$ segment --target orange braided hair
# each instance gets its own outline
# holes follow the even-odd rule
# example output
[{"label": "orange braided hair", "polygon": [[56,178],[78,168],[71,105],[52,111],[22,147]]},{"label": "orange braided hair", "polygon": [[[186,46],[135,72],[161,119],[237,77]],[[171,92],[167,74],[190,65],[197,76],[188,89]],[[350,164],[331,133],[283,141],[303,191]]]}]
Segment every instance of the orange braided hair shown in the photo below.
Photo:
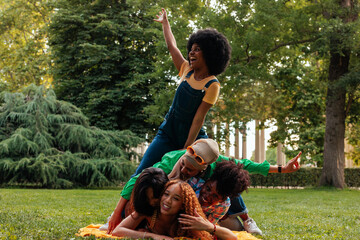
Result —
[{"label": "orange braided hair", "polygon": [[[180,187],[182,191],[182,205],[183,211],[178,213],[184,213],[193,216],[195,216],[195,210],[202,218],[206,219],[206,217],[202,210],[201,206],[198,200],[194,191],[189,184],[181,180],[177,179],[176,180],[172,180],[167,183],[165,187],[165,189],[171,185],[175,184],[179,184]],[[189,237],[197,239],[213,239],[212,235],[206,231],[185,230],[181,227],[184,226],[180,224],[178,227],[177,232],[177,236],[182,237]]]}]

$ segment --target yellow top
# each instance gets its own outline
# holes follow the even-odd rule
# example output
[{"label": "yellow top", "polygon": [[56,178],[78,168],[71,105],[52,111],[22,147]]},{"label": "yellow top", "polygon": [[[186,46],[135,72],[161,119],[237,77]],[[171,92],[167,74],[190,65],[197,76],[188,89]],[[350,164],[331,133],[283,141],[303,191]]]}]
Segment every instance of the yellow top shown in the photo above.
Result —
[{"label": "yellow top", "polygon": [[190,77],[191,78],[186,78],[186,74],[193,69],[190,66],[188,61],[185,61],[182,65],[180,69],[179,75],[181,80],[181,82],[185,80],[188,82],[191,87],[197,90],[201,90],[203,89],[205,90],[205,94],[203,98],[203,101],[213,105],[215,104],[218,98],[220,90],[220,86],[219,82],[216,82],[212,83],[208,89],[205,88],[206,83],[211,80],[216,78],[214,75],[210,76],[199,81],[195,80],[194,75],[193,73]]}]

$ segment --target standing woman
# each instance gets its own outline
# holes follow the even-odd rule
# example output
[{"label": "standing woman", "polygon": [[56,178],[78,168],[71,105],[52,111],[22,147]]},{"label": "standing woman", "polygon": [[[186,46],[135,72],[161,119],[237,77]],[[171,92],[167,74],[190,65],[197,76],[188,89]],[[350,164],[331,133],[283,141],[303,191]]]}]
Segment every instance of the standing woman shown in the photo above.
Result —
[{"label": "standing woman", "polygon": [[181,82],[178,87],[171,106],[163,122],[160,126],[157,134],[144,155],[134,175],[138,174],[144,169],[160,161],[162,156],[166,153],[174,150],[183,149],[192,144],[196,139],[208,137],[202,127],[207,113],[217,100],[220,89],[220,84],[215,76],[222,73],[226,68],[230,59],[231,52],[231,48],[225,36],[216,30],[211,28],[199,30],[191,35],[187,44],[187,60],[183,57],[180,51],[177,47],[176,41],[170,27],[165,9],[162,10],[154,21],[161,23],[163,28],[163,32],[167,46],[175,66],[179,72]]}]

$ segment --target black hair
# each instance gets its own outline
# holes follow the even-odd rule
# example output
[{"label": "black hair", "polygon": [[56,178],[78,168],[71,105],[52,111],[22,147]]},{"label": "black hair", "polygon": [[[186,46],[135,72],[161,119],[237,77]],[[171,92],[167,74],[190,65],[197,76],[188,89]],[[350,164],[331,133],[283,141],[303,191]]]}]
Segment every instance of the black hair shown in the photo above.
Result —
[{"label": "black hair", "polygon": [[165,187],[165,185],[169,180],[167,175],[162,169],[158,168],[151,167],[143,170],[136,181],[133,190],[131,198],[131,203],[135,211],[139,213],[147,216],[151,216],[156,208],[150,205],[147,195],[147,188],[153,188],[153,194],[154,198],[160,198],[163,191]]},{"label": "black hair", "polygon": [[237,164],[233,159],[229,159],[229,161],[224,160],[216,163],[216,166],[212,175],[209,180],[212,181],[216,181],[216,189],[219,194],[224,197],[229,197],[231,198],[236,197],[244,191],[247,190],[250,185],[250,177],[247,171],[243,169],[243,164]]},{"label": "black hair", "polygon": [[193,44],[198,44],[203,53],[204,58],[210,75],[215,75],[215,76],[224,72],[229,62],[231,55],[231,47],[227,39],[223,34],[212,28],[208,28],[199,30],[192,34],[189,39],[187,44],[188,58]]}]

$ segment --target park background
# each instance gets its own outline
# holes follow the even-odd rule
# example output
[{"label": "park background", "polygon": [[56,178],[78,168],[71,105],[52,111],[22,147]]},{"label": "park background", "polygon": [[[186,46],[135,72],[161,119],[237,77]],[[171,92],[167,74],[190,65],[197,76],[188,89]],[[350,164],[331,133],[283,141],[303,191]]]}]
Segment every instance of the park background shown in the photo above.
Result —
[{"label": "park background", "polygon": [[[232,147],[240,147],[242,143],[231,139],[234,134],[255,131],[245,127],[257,122],[256,131],[273,129],[265,143],[268,151],[262,156],[275,164],[277,148],[288,157],[295,156],[300,151],[304,152],[301,159],[303,166],[316,166],[316,168],[303,168],[299,175],[261,179],[256,176],[252,179],[254,186],[323,186],[336,188],[359,187],[359,168],[345,169],[345,157],[354,167],[360,164],[360,36],[359,3],[355,0],[329,0],[323,1],[289,0],[200,1],[90,0],[0,0],[0,185],[9,188],[102,188],[117,187],[129,178],[141,156],[138,147],[151,141],[171,103],[177,84],[177,73],[167,50],[160,25],[152,20],[162,7],[166,8],[171,26],[179,48],[185,57],[187,39],[196,29],[214,27],[228,38],[232,48],[232,58],[226,71],[218,77],[222,87],[219,99],[207,116],[205,126],[209,135],[222,145],[222,153],[242,158],[239,150],[227,151]],[[15,202],[7,197],[19,191],[1,188],[1,222],[5,238],[28,238],[18,234],[25,229],[11,221],[13,215],[18,223],[28,214],[15,209],[12,216],[6,201]],[[359,225],[359,208],[355,208],[355,218],[343,220],[345,229]],[[347,190],[340,190],[329,190],[345,197]],[[246,140],[254,150],[257,144]],[[333,239],[337,234],[328,233]],[[355,228],[351,236],[357,236]],[[31,194],[27,192],[20,200]],[[255,153],[253,160],[259,161]],[[274,231],[269,224],[269,232]],[[280,199],[287,198],[285,193]],[[311,194],[319,193],[315,189]]]}]

